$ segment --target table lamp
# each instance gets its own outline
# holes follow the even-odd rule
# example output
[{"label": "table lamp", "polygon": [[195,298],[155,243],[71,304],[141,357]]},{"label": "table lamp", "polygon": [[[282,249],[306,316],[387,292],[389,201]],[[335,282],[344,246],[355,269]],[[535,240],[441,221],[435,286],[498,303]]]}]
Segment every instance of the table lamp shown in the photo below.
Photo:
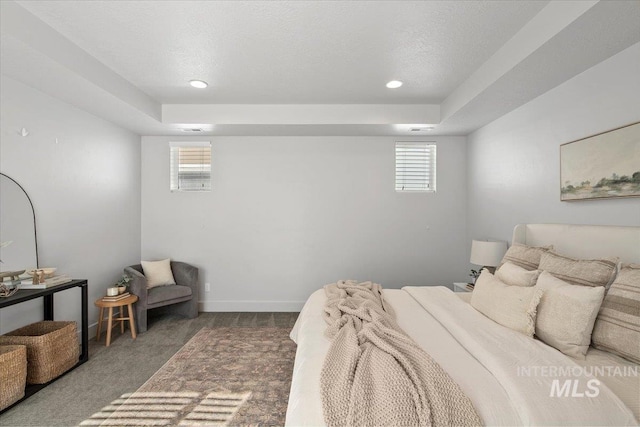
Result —
[{"label": "table lamp", "polygon": [[495,267],[499,265],[507,249],[507,243],[504,241],[496,241],[474,240],[473,239],[472,244],[470,260],[472,264],[484,266],[482,268],[487,268],[489,272],[494,273],[495,271]]}]

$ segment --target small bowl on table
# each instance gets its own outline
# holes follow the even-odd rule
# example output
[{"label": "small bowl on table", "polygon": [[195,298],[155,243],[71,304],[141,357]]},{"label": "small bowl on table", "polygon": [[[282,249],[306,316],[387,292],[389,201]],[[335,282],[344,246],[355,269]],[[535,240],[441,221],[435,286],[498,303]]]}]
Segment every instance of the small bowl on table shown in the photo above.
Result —
[{"label": "small bowl on table", "polygon": [[58,268],[42,267],[44,268],[33,269],[27,270],[27,274],[28,274],[33,277],[35,273],[35,272],[40,270],[43,271],[45,279],[53,276],[57,269]]}]

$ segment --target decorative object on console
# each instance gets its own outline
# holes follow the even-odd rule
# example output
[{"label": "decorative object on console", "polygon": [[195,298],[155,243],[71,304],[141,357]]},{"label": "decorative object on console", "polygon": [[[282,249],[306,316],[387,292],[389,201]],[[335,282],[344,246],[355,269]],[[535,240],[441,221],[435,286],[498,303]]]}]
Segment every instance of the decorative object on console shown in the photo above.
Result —
[{"label": "decorative object on console", "polygon": [[472,270],[472,275],[476,280],[483,268],[492,273],[495,271],[495,267],[499,265],[507,249],[507,243],[504,241],[495,241],[473,240],[472,244],[470,260],[472,264],[484,266],[477,273],[477,275],[474,274],[474,270]]},{"label": "decorative object on console", "polygon": [[44,279],[40,282],[36,282],[35,276],[33,280],[31,279],[24,279],[20,285],[20,289],[48,289],[48,288],[68,283],[72,281],[71,277],[67,275],[57,275],[52,277]]},{"label": "decorative object on console", "polygon": [[[20,275],[24,273],[24,270],[20,270],[18,271],[14,271],[0,272],[0,285],[8,289],[12,289],[21,283]],[[7,296],[9,295],[4,295],[0,292],[0,296]]]},{"label": "decorative object on console", "polygon": [[41,267],[39,268],[26,270],[27,274],[33,277],[35,277],[36,274],[40,274],[40,272],[44,275],[44,279],[46,279],[52,277],[57,270],[57,268],[51,267]]},{"label": "decorative object on console", "polygon": [[608,198],[635,197],[640,196],[640,123],[636,123],[564,144],[560,146],[561,182],[560,189],[561,201],[569,201]]},{"label": "decorative object on console", "polygon": [[0,298],[7,298],[15,294],[19,290],[19,286],[21,283],[20,274],[24,273],[24,270],[20,271],[8,272],[0,272]]},{"label": "decorative object on console", "polygon": [[10,288],[9,286],[2,283],[0,283],[0,298],[7,298],[14,295],[18,290],[19,289],[18,285],[14,285]]}]

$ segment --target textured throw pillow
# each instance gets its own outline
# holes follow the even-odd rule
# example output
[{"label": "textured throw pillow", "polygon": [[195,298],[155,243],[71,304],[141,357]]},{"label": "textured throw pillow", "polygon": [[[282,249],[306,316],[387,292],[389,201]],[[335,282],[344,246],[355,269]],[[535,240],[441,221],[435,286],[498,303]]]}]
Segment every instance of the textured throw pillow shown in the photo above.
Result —
[{"label": "textured throw pillow", "polygon": [[553,252],[547,252],[542,255],[539,268],[550,273],[556,277],[572,284],[588,286],[606,286],[615,274],[618,258],[610,258],[594,260],[579,260],[560,255]]},{"label": "textured throw pillow", "polygon": [[530,287],[535,285],[540,273],[540,270],[527,270],[511,262],[506,262],[497,270],[495,276],[500,280],[506,284],[512,286]]},{"label": "textured throw pillow", "polygon": [[604,287],[597,287],[573,285],[557,278],[545,271],[541,273],[535,288],[543,290],[544,292],[537,310],[535,334],[542,341],[569,356],[578,359],[584,359],[591,341],[591,337],[598,312],[602,303],[605,291]]},{"label": "textured throw pillow", "polygon": [[502,260],[501,264],[508,262],[510,262],[527,270],[537,270],[540,262],[542,254],[554,248],[553,246],[543,247],[534,247],[515,243],[510,247],[509,247]]},{"label": "textured throw pillow", "polygon": [[159,261],[140,261],[147,281],[147,289],[165,285],[175,285],[176,283],[173,276],[170,264],[170,259],[167,259]]},{"label": "textured throw pillow", "polygon": [[614,353],[636,363],[640,363],[640,264],[632,264],[630,265],[623,265],[605,298],[598,315],[592,337],[593,343],[596,348]]},{"label": "textured throw pillow", "polygon": [[484,269],[475,285],[471,298],[471,305],[477,310],[497,323],[531,337],[533,336],[535,329],[536,309],[543,292],[535,287],[508,286]]}]

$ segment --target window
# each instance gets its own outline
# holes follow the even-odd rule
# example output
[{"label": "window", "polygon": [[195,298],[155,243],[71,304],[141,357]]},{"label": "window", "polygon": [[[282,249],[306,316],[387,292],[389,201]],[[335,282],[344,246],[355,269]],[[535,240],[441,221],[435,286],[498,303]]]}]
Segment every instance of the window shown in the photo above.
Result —
[{"label": "window", "polygon": [[396,142],[395,150],[396,159],[395,190],[401,192],[436,192],[436,147],[435,143],[425,142]]},{"label": "window", "polygon": [[211,191],[211,142],[170,142],[170,187],[171,191]]}]

